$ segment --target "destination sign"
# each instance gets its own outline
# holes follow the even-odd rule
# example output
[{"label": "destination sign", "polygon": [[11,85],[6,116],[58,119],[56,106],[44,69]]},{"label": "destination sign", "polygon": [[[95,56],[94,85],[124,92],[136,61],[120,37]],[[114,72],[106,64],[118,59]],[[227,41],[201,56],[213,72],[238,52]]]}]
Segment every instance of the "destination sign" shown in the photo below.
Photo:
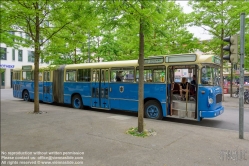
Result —
[{"label": "destination sign", "polygon": [[28,65],[26,66],[22,66],[22,70],[32,70],[32,65]]},{"label": "destination sign", "polygon": [[159,64],[164,62],[163,56],[162,58],[154,58],[148,59],[144,59],[144,64]]}]

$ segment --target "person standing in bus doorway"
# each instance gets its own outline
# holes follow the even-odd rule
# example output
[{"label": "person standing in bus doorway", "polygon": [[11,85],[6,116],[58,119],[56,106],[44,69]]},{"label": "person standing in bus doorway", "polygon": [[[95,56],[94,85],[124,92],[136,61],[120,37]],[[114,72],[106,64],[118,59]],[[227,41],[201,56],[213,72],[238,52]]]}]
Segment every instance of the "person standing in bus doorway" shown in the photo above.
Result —
[{"label": "person standing in bus doorway", "polygon": [[193,80],[191,82],[192,85],[196,85],[196,75],[193,75]]},{"label": "person standing in bus doorway", "polygon": [[[180,95],[182,100],[185,100],[188,90],[188,86],[189,82],[188,84],[186,77],[182,77],[182,80],[180,84]],[[184,94],[185,96],[183,96]]]}]

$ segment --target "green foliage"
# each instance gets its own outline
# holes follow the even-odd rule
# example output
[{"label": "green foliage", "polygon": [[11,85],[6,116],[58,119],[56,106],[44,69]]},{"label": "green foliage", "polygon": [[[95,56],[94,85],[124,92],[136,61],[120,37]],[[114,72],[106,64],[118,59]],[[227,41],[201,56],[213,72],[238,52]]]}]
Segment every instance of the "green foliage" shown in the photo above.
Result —
[{"label": "green foliage", "polygon": [[190,52],[200,48],[198,41],[192,34],[188,32],[185,25],[187,24],[189,20],[188,15],[184,14],[181,8],[173,2],[163,1],[147,1],[143,2],[145,7],[142,11],[140,8],[140,1],[99,1],[95,2],[81,1],[77,1],[74,3],[70,3],[70,8],[56,12],[58,20],[53,20],[53,24],[58,24],[62,21],[59,17],[61,11],[63,16],[66,12],[77,18],[77,19],[51,38],[49,43],[43,50],[42,55],[45,59],[45,61],[52,61],[53,64],[67,64],[88,62],[89,53],[91,54],[90,61],[98,61],[102,60],[107,61],[138,59],[138,46],[139,40],[138,36],[139,22],[139,18],[144,18],[145,48],[145,56]]},{"label": "green foliage", "polygon": [[[89,35],[92,36],[90,39],[91,44],[94,40],[94,35],[98,34],[98,29],[94,27],[98,25],[97,15],[94,15],[94,3],[90,3],[89,1],[75,1],[73,2],[68,2],[67,5],[68,7],[62,10],[55,13],[55,16],[59,17],[65,14],[70,13],[74,20],[64,28],[58,33],[51,38],[49,43],[44,50],[43,55],[45,57],[46,61],[50,61],[54,64],[64,64],[81,63],[85,62],[88,56],[88,49]],[[58,19],[60,20],[53,20],[52,24],[59,25],[63,22],[65,23],[65,20]]]},{"label": "green foliage", "polygon": [[58,69],[59,65],[48,65],[48,66],[40,68],[39,69],[40,72],[47,71],[52,71]]},{"label": "green foliage", "polygon": [[[227,61],[223,62],[224,51],[223,48],[226,44],[223,40],[224,38],[238,33],[240,29],[240,13],[244,12],[249,13],[249,2],[240,0],[237,1],[229,0],[214,1],[210,0],[203,1],[195,0],[190,0],[189,3],[192,7],[194,11],[190,14],[192,19],[190,25],[200,26],[205,30],[209,32],[213,37],[210,41],[203,42],[203,52],[211,52],[215,54],[220,55],[221,59],[221,77],[223,77],[223,66],[226,66]],[[222,79],[221,85],[224,83]]]},{"label": "green foliage", "polygon": [[[116,60],[137,59],[139,54],[139,36],[138,32],[139,26],[139,18],[143,18],[144,22],[145,44],[145,57],[153,55],[174,54],[192,52],[198,49],[207,52],[211,51],[222,56],[221,47],[225,44],[221,39],[239,31],[239,14],[243,11],[248,13],[248,2],[244,1],[198,1],[193,0],[189,2],[193,8],[194,12],[189,14],[185,14],[180,6],[173,1],[159,1],[155,0],[147,1],[143,1],[144,9],[140,10],[140,5],[142,1],[122,1],[57,1],[54,3],[47,1],[3,1],[1,5],[1,27],[0,31],[1,35],[1,42],[14,47],[22,46],[29,47],[33,47],[38,44],[43,47],[40,55],[46,62],[50,61],[54,64],[64,64],[83,63],[88,62],[89,53],[91,54],[90,59],[92,62],[101,60],[108,61]],[[202,43],[185,29],[189,25],[201,26],[214,36],[212,40]],[[33,8],[33,2],[38,2],[40,6],[45,7],[38,11],[41,22],[40,31],[40,42],[35,44],[34,39],[36,34],[34,22],[37,13]],[[9,32],[18,31],[18,29],[26,33],[23,37],[14,36]],[[245,62],[245,67],[249,68],[248,58],[246,57]],[[246,41],[249,40],[248,25],[247,26]],[[248,41],[245,48],[249,47]],[[246,48],[246,55],[249,53]]]},{"label": "green foliage", "polygon": [[139,17],[144,18],[145,48],[145,56],[180,53],[188,52],[192,52],[198,48],[200,48],[199,44],[196,38],[193,38],[193,34],[188,32],[185,25],[188,23],[188,16],[183,13],[181,8],[173,2],[161,1],[148,1],[144,2],[145,9],[141,10],[138,1],[132,3],[128,1],[120,1],[116,2],[106,1],[108,2],[100,4],[106,8],[102,13],[103,18],[101,24],[103,37],[99,47],[100,48],[96,50],[98,55],[107,60],[138,59],[138,41]]},{"label": "green foliage", "polygon": [[5,71],[5,69],[0,68],[0,73],[4,73]]},{"label": "green foliage", "polygon": [[[233,73],[233,76],[232,74],[233,79],[237,80],[238,78],[239,80],[239,76],[238,76]],[[227,75],[229,76],[226,76],[226,78],[229,82],[231,79],[231,75]]]},{"label": "green foliage", "polygon": [[201,27],[214,37],[208,43],[204,42],[205,47],[203,51],[207,52],[211,51],[221,56],[223,60],[223,54],[222,47],[226,44],[222,39],[228,36],[238,33],[240,29],[240,13],[243,12],[249,13],[249,1],[235,1],[231,0],[221,1],[214,1],[210,0],[204,1],[192,0],[188,2],[192,7],[194,11],[190,14],[192,19],[191,20],[192,23],[190,25],[200,26]]},{"label": "green foliage", "polygon": [[129,134],[133,136],[140,137],[144,137],[142,138],[154,135],[156,135],[156,131],[152,129],[150,130],[146,130],[142,132],[138,132],[138,128],[136,127],[131,127],[133,128],[129,128],[126,132],[126,134]]}]

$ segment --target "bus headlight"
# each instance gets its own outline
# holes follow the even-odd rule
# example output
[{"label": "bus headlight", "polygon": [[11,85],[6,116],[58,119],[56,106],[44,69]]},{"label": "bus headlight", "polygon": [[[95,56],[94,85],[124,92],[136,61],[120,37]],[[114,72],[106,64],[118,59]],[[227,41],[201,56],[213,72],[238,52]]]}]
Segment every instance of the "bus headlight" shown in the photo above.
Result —
[{"label": "bus headlight", "polygon": [[212,98],[208,98],[208,102],[210,105],[213,104],[213,99]]}]

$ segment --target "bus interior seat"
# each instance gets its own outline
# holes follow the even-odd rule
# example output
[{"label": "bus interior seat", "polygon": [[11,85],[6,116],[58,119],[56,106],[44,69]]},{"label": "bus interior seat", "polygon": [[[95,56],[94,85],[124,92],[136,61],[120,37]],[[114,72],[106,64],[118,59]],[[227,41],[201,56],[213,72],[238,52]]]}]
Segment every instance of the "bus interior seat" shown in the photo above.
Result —
[{"label": "bus interior seat", "polygon": [[174,95],[175,94],[180,94],[180,85],[178,83],[174,83],[174,87],[172,91]]}]

